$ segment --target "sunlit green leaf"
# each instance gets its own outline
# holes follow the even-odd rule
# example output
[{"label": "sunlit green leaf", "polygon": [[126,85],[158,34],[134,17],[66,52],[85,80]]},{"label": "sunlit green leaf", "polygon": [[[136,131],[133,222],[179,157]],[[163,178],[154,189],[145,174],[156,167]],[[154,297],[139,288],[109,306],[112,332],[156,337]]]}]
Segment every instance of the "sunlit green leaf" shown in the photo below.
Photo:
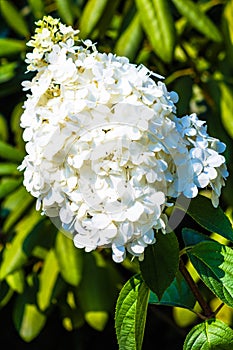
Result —
[{"label": "sunlit green leaf", "polygon": [[126,29],[122,34],[118,40],[115,47],[115,51],[117,55],[124,56],[128,57],[131,60],[133,60],[139,48],[142,38],[142,30],[140,22],[139,16],[140,15],[136,14]]},{"label": "sunlit green leaf", "polygon": [[201,10],[197,4],[190,0],[172,0],[181,15],[185,16],[189,21],[192,26],[200,32],[210,39],[211,39],[218,42],[222,40],[222,37],[220,32],[216,25],[212,22],[208,16]]},{"label": "sunlit green leaf", "polygon": [[22,180],[21,178],[17,179],[9,177],[5,177],[0,180],[0,199],[4,198],[5,197],[11,193],[21,184]]},{"label": "sunlit green leaf", "polygon": [[5,281],[0,281],[0,309],[6,305],[8,303],[12,296],[14,292],[9,286],[7,282],[4,280]]},{"label": "sunlit green leaf", "polygon": [[27,23],[25,19],[22,15],[21,13],[15,5],[9,0],[5,1],[1,1],[1,12],[8,25],[17,33],[27,38],[30,34]]},{"label": "sunlit green leaf", "polygon": [[196,300],[186,281],[179,271],[178,271],[176,275],[176,277],[170,285],[165,291],[161,299],[159,300],[156,294],[152,292],[150,292],[149,303],[160,305],[176,306],[179,307],[191,309],[194,307]]},{"label": "sunlit green leaf", "polygon": [[42,0],[27,0],[31,10],[33,14],[36,19],[41,19],[44,13],[44,1]]},{"label": "sunlit green leaf", "polygon": [[18,148],[24,152],[25,150],[25,141],[24,141],[22,136],[23,132],[23,128],[20,127],[20,122],[21,116],[24,110],[23,107],[23,103],[21,102],[17,104],[14,107],[11,115],[10,124],[11,128],[14,135],[14,141],[17,147]]},{"label": "sunlit green leaf", "polygon": [[17,270],[11,274],[9,274],[6,278],[6,280],[9,285],[12,289],[18,293],[23,293],[24,289],[24,280],[25,278],[23,269],[18,269],[20,270]]},{"label": "sunlit green leaf", "polygon": [[156,54],[165,62],[171,62],[175,45],[175,30],[174,23],[169,6],[167,0],[136,0],[136,4],[138,9],[141,21],[142,26]]},{"label": "sunlit green leaf", "polygon": [[224,36],[223,37],[226,44],[226,53],[227,51],[226,57],[230,58],[229,59],[229,64],[230,62],[232,67],[233,55],[233,24],[232,20],[233,16],[233,0],[228,0],[226,3],[223,13],[222,20],[222,24]]},{"label": "sunlit green leaf", "polygon": [[48,253],[44,262],[43,268],[40,274],[39,281],[39,286],[38,297],[37,299],[40,310],[45,311],[50,305],[52,301],[53,293],[58,278],[59,272],[59,268],[57,259],[54,250],[51,249],[49,253]]},{"label": "sunlit green leaf", "polygon": [[81,17],[79,26],[80,30],[80,37],[85,38],[92,32],[99,20],[103,14],[108,1],[109,0],[88,0],[85,6]]},{"label": "sunlit green leaf", "polygon": [[229,306],[233,307],[233,286],[232,282],[233,278],[233,250],[229,247],[221,244],[215,241],[204,241],[197,244],[190,249],[187,253],[193,265],[197,271],[203,281],[210,290],[221,300]]},{"label": "sunlit green leaf", "polygon": [[178,268],[179,258],[179,248],[177,238],[173,231],[164,235],[160,232],[155,235],[156,241],[153,245],[149,245],[145,250],[144,256],[144,260],[140,262],[140,268],[143,278],[149,287],[157,296],[160,300],[165,291],[174,279]]},{"label": "sunlit green leaf", "polygon": [[29,194],[26,190],[24,186],[20,186],[20,187],[16,189],[16,190],[6,197],[4,201],[3,200],[2,208],[6,209],[9,213],[4,222],[3,227],[3,232],[7,232],[14,224],[16,224],[19,219],[22,215],[29,207],[34,201],[34,197]]},{"label": "sunlit green leaf", "polygon": [[72,25],[73,23],[74,17],[74,13],[72,9],[71,2],[70,0],[65,0],[67,1],[61,0],[55,0],[57,7],[59,15],[64,22],[69,25]]},{"label": "sunlit green leaf", "polygon": [[147,311],[147,307],[149,295],[149,289],[142,279],[140,275],[135,275],[125,284],[121,290],[117,301],[115,317],[115,325],[117,337],[119,348],[119,350],[141,350],[144,333]]},{"label": "sunlit green leaf", "polygon": [[[0,114],[0,139],[6,142],[8,138],[9,135],[8,130],[8,126],[6,120],[2,114]],[[0,84],[1,82],[1,66],[0,68]],[[1,176],[1,171],[0,174]]]},{"label": "sunlit green leaf", "polygon": [[209,319],[204,322],[197,325],[191,329],[186,338],[184,344],[183,350],[231,350],[233,346],[233,332],[231,328],[221,321],[217,319]]},{"label": "sunlit green leaf", "polygon": [[22,295],[18,295],[14,307],[13,314],[13,318],[15,326],[20,336],[24,341],[29,342],[36,338],[37,336],[43,328],[46,322],[46,316],[38,310],[37,306],[34,302],[34,293],[29,287]]},{"label": "sunlit green leaf", "polygon": [[24,157],[24,153],[20,150],[16,148],[15,148],[9,144],[6,143],[0,140],[0,156],[1,158],[13,161],[20,162],[22,161]]},{"label": "sunlit green leaf", "polygon": [[233,97],[232,86],[228,86],[227,84],[221,83],[219,85],[221,95],[220,100],[221,119],[224,127],[227,132],[232,139],[233,137]]},{"label": "sunlit green leaf", "polygon": [[[15,75],[15,68],[17,67],[17,63],[15,62],[11,62],[9,63],[5,63],[0,66],[0,84],[9,80]],[[0,51],[0,57],[1,55],[1,49]],[[3,125],[1,125],[0,130],[2,126]],[[3,140],[5,140],[4,138]]]},{"label": "sunlit green leaf", "polygon": [[0,280],[5,278],[9,274],[22,267],[26,263],[28,256],[31,252],[27,249],[25,249],[25,244],[27,236],[32,232],[35,225],[41,220],[41,215],[37,212],[33,211],[28,213],[28,215],[16,225],[15,229],[16,233],[17,233],[13,239],[5,248],[3,254],[3,258],[2,262],[0,266]]},{"label": "sunlit green leaf", "polygon": [[83,260],[83,251],[75,247],[73,242],[71,238],[66,237],[63,233],[59,232],[56,237],[55,252],[59,266],[61,274],[65,281],[71,284],[71,285],[78,286],[82,276]]},{"label": "sunlit green leaf", "polygon": [[17,169],[18,165],[19,164],[9,163],[0,163],[0,176],[7,175],[20,175],[20,171]]}]

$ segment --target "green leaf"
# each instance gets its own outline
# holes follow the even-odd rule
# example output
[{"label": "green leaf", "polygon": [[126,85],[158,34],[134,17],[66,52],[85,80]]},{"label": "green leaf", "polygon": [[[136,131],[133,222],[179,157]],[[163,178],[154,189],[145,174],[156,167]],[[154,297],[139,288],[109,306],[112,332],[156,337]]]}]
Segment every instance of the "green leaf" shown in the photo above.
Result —
[{"label": "green leaf", "polygon": [[199,6],[192,1],[190,0],[172,0],[177,9],[180,13],[182,15],[187,18],[192,26],[201,33],[205,35],[208,38],[214,41],[219,42],[223,39],[220,32],[216,25],[212,22],[208,16],[204,14],[204,13],[199,7]]},{"label": "green leaf", "polygon": [[24,156],[24,152],[0,140],[0,156],[1,158],[17,162],[21,162],[23,160]]},{"label": "green leaf", "polygon": [[58,13],[62,20],[68,25],[72,25],[74,20],[74,13],[72,9],[71,2],[70,0],[65,0],[67,1],[61,0],[55,0],[57,7]]},{"label": "green leaf", "polygon": [[233,24],[232,20],[233,14],[233,0],[228,0],[225,5],[222,17],[223,37],[225,42],[226,48],[226,57],[230,58],[229,59],[229,64],[230,62],[232,67],[233,55]]},{"label": "green leaf", "polygon": [[136,275],[131,277],[121,290],[118,298],[116,306],[115,319],[115,324],[117,339],[119,346],[119,350],[141,350],[142,346],[143,339],[146,320],[148,299],[149,297],[149,289],[142,279],[140,275]]},{"label": "green leaf", "polygon": [[[8,127],[6,119],[1,113],[0,115],[0,139],[6,142],[9,136],[8,129]],[[0,67],[0,84],[1,82],[1,68],[3,67]],[[1,172],[0,174],[1,176]]]},{"label": "green leaf", "polygon": [[77,296],[81,307],[84,313],[85,318],[89,325],[94,328],[98,330],[102,330],[105,326],[107,321],[107,317],[108,313],[113,311],[115,300],[115,296],[114,292],[116,287],[113,283],[111,276],[112,271],[111,271],[101,255],[96,252],[90,253],[83,253],[83,267],[82,278],[81,282],[77,291]]},{"label": "green leaf", "polygon": [[86,38],[93,30],[97,24],[99,20],[104,13],[105,8],[107,4],[108,0],[88,0],[84,8],[80,22],[79,29],[80,27],[80,37],[82,38]]},{"label": "green leaf", "polygon": [[19,164],[9,163],[0,163],[0,176],[7,175],[20,175],[20,171],[17,169],[18,165]]},{"label": "green leaf", "polygon": [[[15,70],[17,66],[17,62],[13,62],[7,63],[9,62],[3,62],[1,66],[0,67],[0,84],[5,82],[9,80],[14,77],[15,73]],[[1,129],[2,127],[2,122],[0,128]],[[5,141],[6,141],[6,139],[2,139]],[[1,52],[0,55],[1,57]]]},{"label": "green leaf", "polygon": [[8,303],[14,292],[9,286],[5,280],[4,281],[0,281],[0,310],[3,307]]},{"label": "green leaf", "polygon": [[70,291],[69,290],[63,303],[59,303],[59,308],[61,313],[62,321],[64,328],[70,331],[77,329],[81,327],[85,324],[85,321],[83,313],[79,305],[76,304],[75,296],[73,292]]},{"label": "green leaf", "polygon": [[62,233],[58,232],[56,239],[55,252],[59,266],[61,275],[67,283],[69,283],[74,286],[78,286],[82,276],[83,260],[83,252],[81,249],[77,249],[74,245],[73,241]]},{"label": "green leaf", "polygon": [[44,13],[44,1],[42,0],[28,0],[28,3],[31,10],[33,14],[36,19],[41,19],[43,17]]},{"label": "green leaf", "polygon": [[17,33],[25,37],[29,37],[31,35],[30,34],[27,23],[25,19],[20,12],[16,6],[9,0],[5,1],[1,1],[1,11],[2,15],[5,19],[10,28],[11,28]]},{"label": "green leaf", "polygon": [[39,278],[39,289],[37,297],[37,299],[40,310],[45,311],[50,305],[52,301],[53,297],[54,290],[56,287],[56,283],[58,279],[59,272],[59,268],[57,259],[54,250],[51,249],[48,253],[44,262],[44,264],[41,272]]},{"label": "green leaf", "polygon": [[21,102],[17,104],[16,104],[12,112],[10,120],[10,125],[14,135],[14,143],[16,144],[17,148],[25,152],[25,143],[22,136],[23,132],[23,130],[20,126],[20,122],[21,116],[24,110],[23,107],[23,103]]},{"label": "green leaf", "polygon": [[231,307],[233,307],[233,286],[232,282],[233,278],[233,250],[229,247],[221,244],[215,241],[205,241],[199,243],[192,248],[188,251],[188,255],[194,267],[200,276],[203,281],[206,285],[218,298]]},{"label": "green leaf", "polygon": [[176,235],[172,232],[165,234],[158,232],[155,237],[156,237],[156,242],[152,245],[150,245],[145,249],[144,260],[140,262],[140,269],[144,280],[152,291],[156,294],[159,299],[160,299],[167,288],[172,282],[175,277],[178,268],[179,258],[179,247]]},{"label": "green leaf", "polygon": [[46,316],[38,310],[37,306],[33,302],[34,296],[32,288],[27,288],[23,294],[17,296],[16,301],[13,312],[13,320],[16,328],[20,336],[24,341],[29,342],[36,338],[43,328],[46,322]]},{"label": "green leaf", "polygon": [[187,246],[193,246],[201,242],[206,241],[213,241],[209,236],[205,235],[194,230],[189,228],[183,228],[182,231],[182,236],[186,247]]},{"label": "green leaf", "polygon": [[5,197],[11,193],[18,187],[19,187],[22,182],[22,180],[21,178],[17,179],[8,177],[5,177],[0,180],[0,199],[4,198]]},{"label": "green leaf", "polygon": [[22,40],[12,39],[0,38],[0,57],[5,57],[18,54],[21,52],[26,51],[26,46],[24,41]]},{"label": "green leaf", "polygon": [[23,293],[24,289],[24,273],[23,269],[18,269],[20,270],[17,270],[11,274],[9,274],[6,278],[7,283],[8,283],[11,288],[18,293]]},{"label": "green leaf", "polygon": [[219,85],[221,95],[220,100],[220,101],[221,121],[225,129],[231,138],[233,138],[233,99],[232,86],[228,86],[227,84],[221,83]]},{"label": "green leaf", "polygon": [[28,236],[31,232],[33,235],[33,230],[35,225],[42,219],[40,214],[34,211],[28,213],[29,214],[15,226],[15,230],[16,234],[13,239],[4,249],[3,254],[3,258],[0,267],[0,280],[4,279],[7,275],[22,267],[26,262],[31,252],[28,248],[28,239],[30,242],[30,238]]},{"label": "green leaf", "polygon": [[159,300],[156,294],[151,291],[149,299],[149,303],[154,304],[160,305],[175,306],[189,309],[193,309],[193,308],[195,304],[196,300],[186,281],[182,275],[178,270],[176,276],[176,277],[170,285],[165,291],[161,299]]},{"label": "green leaf", "polygon": [[133,18],[129,25],[127,27],[118,40],[116,44],[115,49],[116,54],[121,56],[125,56],[132,60],[134,59],[139,48],[139,46],[142,40],[142,29],[140,23],[140,19],[138,14],[136,14]]},{"label": "green leaf", "polygon": [[191,329],[186,338],[184,343],[183,350],[232,350],[233,346],[233,332],[231,328],[221,321],[217,319],[210,319],[206,321],[197,325]]},{"label": "green leaf", "polygon": [[112,1],[107,1],[106,7],[104,9],[104,15],[100,17],[100,18],[97,24],[96,29],[98,30],[98,34],[97,34],[100,38],[105,36],[107,31],[108,31],[109,27],[111,28],[111,22],[114,17],[115,14],[116,16],[117,11],[117,7],[118,7],[121,0],[116,0]]},{"label": "green leaf", "polygon": [[233,243],[233,229],[230,221],[223,211],[220,207],[214,208],[212,204],[210,199],[201,195],[199,195],[191,200],[190,204],[187,210],[187,214],[191,216],[200,226],[204,227],[208,231],[217,233],[229,240]]},{"label": "green leaf", "polygon": [[6,197],[2,204],[2,208],[8,211],[9,211],[9,213],[4,222],[3,227],[3,232],[7,232],[20,218],[34,201],[34,197],[29,194],[23,186],[18,187],[16,190]]},{"label": "green leaf", "polygon": [[152,46],[154,51],[163,61],[167,63],[171,62],[173,55],[175,44],[175,32],[174,21],[172,17],[171,12],[167,0],[136,0],[136,4],[138,9],[141,21],[141,24]]}]

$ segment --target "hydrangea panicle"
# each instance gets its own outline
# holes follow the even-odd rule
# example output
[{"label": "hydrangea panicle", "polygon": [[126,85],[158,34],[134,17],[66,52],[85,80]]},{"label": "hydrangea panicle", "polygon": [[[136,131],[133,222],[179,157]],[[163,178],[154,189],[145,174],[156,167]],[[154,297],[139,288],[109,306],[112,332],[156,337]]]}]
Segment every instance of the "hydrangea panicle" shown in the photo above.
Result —
[{"label": "hydrangea panicle", "polygon": [[208,135],[205,122],[200,120],[193,114],[177,118],[175,104],[178,100],[178,95],[174,92],[168,92],[165,84],[161,81],[155,82],[154,77],[161,80],[161,76],[151,72],[142,65],[137,66],[129,62],[128,58],[99,52],[91,41],[78,39],[78,31],[62,24],[59,20],[48,16],[37,22],[37,30],[28,45],[33,47],[33,52],[27,54],[28,71],[36,71],[33,80],[22,82],[23,90],[28,91],[21,120],[21,125],[27,153],[19,169],[24,172],[24,186],[37,200],[37,209],[55,221],[60,222],[63,229],[71,233],[76,247],[91,251],[99,247],[111,247],[114,261],[121,262],[126,258],[126,251],[142,260],[145,248],[156,241],[155,232],[161,230],[166,233],[168,219],[164,211],[181,195],[191,199],[197,196],[199,189],[209,187],[212,192],[212,203],[216,207],[225,180],[228,175],[224,156],[220,154],[225,150],[225,144]]}]

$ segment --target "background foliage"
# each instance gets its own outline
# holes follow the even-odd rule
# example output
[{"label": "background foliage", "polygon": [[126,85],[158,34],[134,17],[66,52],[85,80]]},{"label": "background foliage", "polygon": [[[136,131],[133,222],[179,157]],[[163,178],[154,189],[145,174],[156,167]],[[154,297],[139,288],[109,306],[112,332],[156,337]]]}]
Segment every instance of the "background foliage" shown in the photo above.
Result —
[{"label": "background foliage", "polygon": [[[178,116],[197,112],[199,118],[207,121],[209,133],[227,144],[225,155],[230,174],[220,200],[221,207],[231,222],[233,206],[233,88],[233,0],[114,0],[0,0],[0,284],[0,332],[2,349],[14,346],[17,350],[24,349],[77,349],[118,349],[114,326],[115,306],[119,293],[126,282],[139,271],[139,266],[128,258],[121,264],[112,263],[110,252],[106,249],[87,254],[73,247],[72,241],[58,231],[49,220],[35,211],[35,202],[22,185],[22,175],[17,168],[25,154],[19,122],[25,97],[20,84],[26,78],[25,54],[28,50],[26,43],[34,32],[36,21],[46,15],[60,18],[65,23],[80,29],[80,37],[93,39],[100,51],[111,52],[128,57],[132,63],[145,65],[155,72],[165,76],[168,89],[178,91],[180,98],[177,107]],[[163,349],[180,349],[189,330],[194,326],[201,328],[200,321],[190,310],[177,307],[178,302],[168,304],[170,290],[166,292],[164,305],[158,305],[155,293],[150,296],[143,342],[142,349],[151,349],[152,344]],[[201,259],[199,250],[194,249],[189,254],[186,265],[206,299],[215,310],[220,303],[217,298],[199,277],[193,267],[196,260]],[[180,234],[184,226],[206,233],[201,224],[190,212],[175,232],[181,250],[189,241],[191,232]],[[233,313],[227,302],[216,316],[230,326],[233,326]],[[210,234],[220,243],[231,246],[226,235],[218,236],[215,232]],[[143,289],[134,277],[136,292]],[[199,305],[194,302],[189,306],[199,312]],[[182,297],[187,299],[186,304],[190,303],[189,290]],[[220,247],[208,242],[208,250]],[[205,196],[209,196],[208,191],[202,191]],[[214,227],[206,227],[211,233]],[[124,291],[127,295],[127,285]]]}]

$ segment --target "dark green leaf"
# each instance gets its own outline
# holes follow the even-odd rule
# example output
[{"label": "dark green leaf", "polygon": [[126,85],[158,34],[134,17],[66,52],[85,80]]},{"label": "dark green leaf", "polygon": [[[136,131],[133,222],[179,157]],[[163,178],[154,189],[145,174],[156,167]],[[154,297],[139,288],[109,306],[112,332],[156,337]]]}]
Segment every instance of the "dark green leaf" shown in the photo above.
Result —
[{"label": "dark green leaf", "polygon": [[62,233],[59,231],[56,238],[55,251],[61,274],[65,281],[71,284],[71,285],[78,286],[82,276],[83,260],[83,251],[75,247],[73,241]]},{"label": "dark green leaf", "polygon": [[192,229],[188,228],[183,228],[182,231],[182,235],[184,242],[186,246],[193,246],[203,241],[212,241],[212,239],[208,237],[208,236],[198,232]]},{"label": "dark green leaf", "polygon": [[197,325],[191,329],[186,338],[184,344],[183,350],[232,350],[233,346],[233,332],[231,328],[221,321],[217,319],[210,319],[206,321]]},{"label": "dark green leaf", "polygon": [[175,45],[175,32],[174,23],[169,6],[167,0],[136,0],[136,4],[138,9],[142,26],[155,52],[163,61],[168,63],[171,62]]},{"label": "dark green leaf", "polygon": [[25,19],[15,5],[9,0],[6,1],[1,1],[1,11],[2,15],[5,19],[9,26],[10,27],[17,33],[27,38],[30,34],[27,23]]},{"label": "dark green leaf", "polygon": [[216,25],[212,22],[208,16],[203,13],[197,4],[190,0],[172,0],[176,7],[180,13],[182,15],[187,18],[193,27],[197,30],[203,34],[208,38],[215,41],[219,42],[223,39],[220,32]]},{"label": "dark green leaf", "polygon": [[168,288],[165,291],[161,299],[159,300],[157,296],[152,292],[150,292],[149,303],[160,305],[164,305],[180,307],[189,309],[193,309],[194,306],[196,301],[192,292],[186,281],[180,272],[178,271],[175,278]]},{"label": "dark green leaf", "polygon": [[140,350],[142,346],[145,325],[147,312],[147,307],[149,295],[149,289],[142,279],[140,275],[134,275],[123,287],[119,295],[116,306],[115,321],[115,325],[117,337],[119,348],[119,350]]},{"label": "dark green leaf", "polygon": [[210,199],[200,195],[191,200],[190,204],[187,210],[187,214],[191,216],[197,223],[209,231],[217,233],[229,240],[233,243],[233,231],[232,226],[230,221],[223,211],[220,207],[214,208],[210,200]]},{"label": "dark green leaf", "polygon": [[194,267],[207,287],[220,299],[225,303],[231,307],[233,307],[233,286],[232,282],[233,278],[233,250],[229,247],[221,244],[215,241],[205,241],[199,243],[192,248],[188,251],[188,255]]},{"label": "dark green leaf", "polygon": [[140,268],[143,278],[149,287],[157,296],[160,299],[167,288],[172,282],[175,277],[178,268],[179,258],[179,247],[176,235],[172,232],[165,234],[163,234],[160,232],[156,234],[156,241],[153,245],[149,245],[145,250],[144,260],[140,262]]},{"label": "dark green leaf", "polygon": [[117,8],[120,2],[120,0],[116,0],[112,1],[108,1],[104,10],[104,16],[101,16],[99,20],[97,25],[98,33],[98,37],[102,37],[105,36],[108,29],[111,25],[111,22],[114,16],[115,15],[116,15]]},{"label": "dark green leaf", "polygon": [[101,255],[96,252],[91,253],[83,253],[83,267],[82,278],[81,282],[77,291],[77,296],[81,307],[84,313],[85,318],[89,325],[98,330],[102,330],[106,324],[108,317],[108,313],[113,311],[115,299],[114,291],[115,287],[111,278],[111,271]]}]

